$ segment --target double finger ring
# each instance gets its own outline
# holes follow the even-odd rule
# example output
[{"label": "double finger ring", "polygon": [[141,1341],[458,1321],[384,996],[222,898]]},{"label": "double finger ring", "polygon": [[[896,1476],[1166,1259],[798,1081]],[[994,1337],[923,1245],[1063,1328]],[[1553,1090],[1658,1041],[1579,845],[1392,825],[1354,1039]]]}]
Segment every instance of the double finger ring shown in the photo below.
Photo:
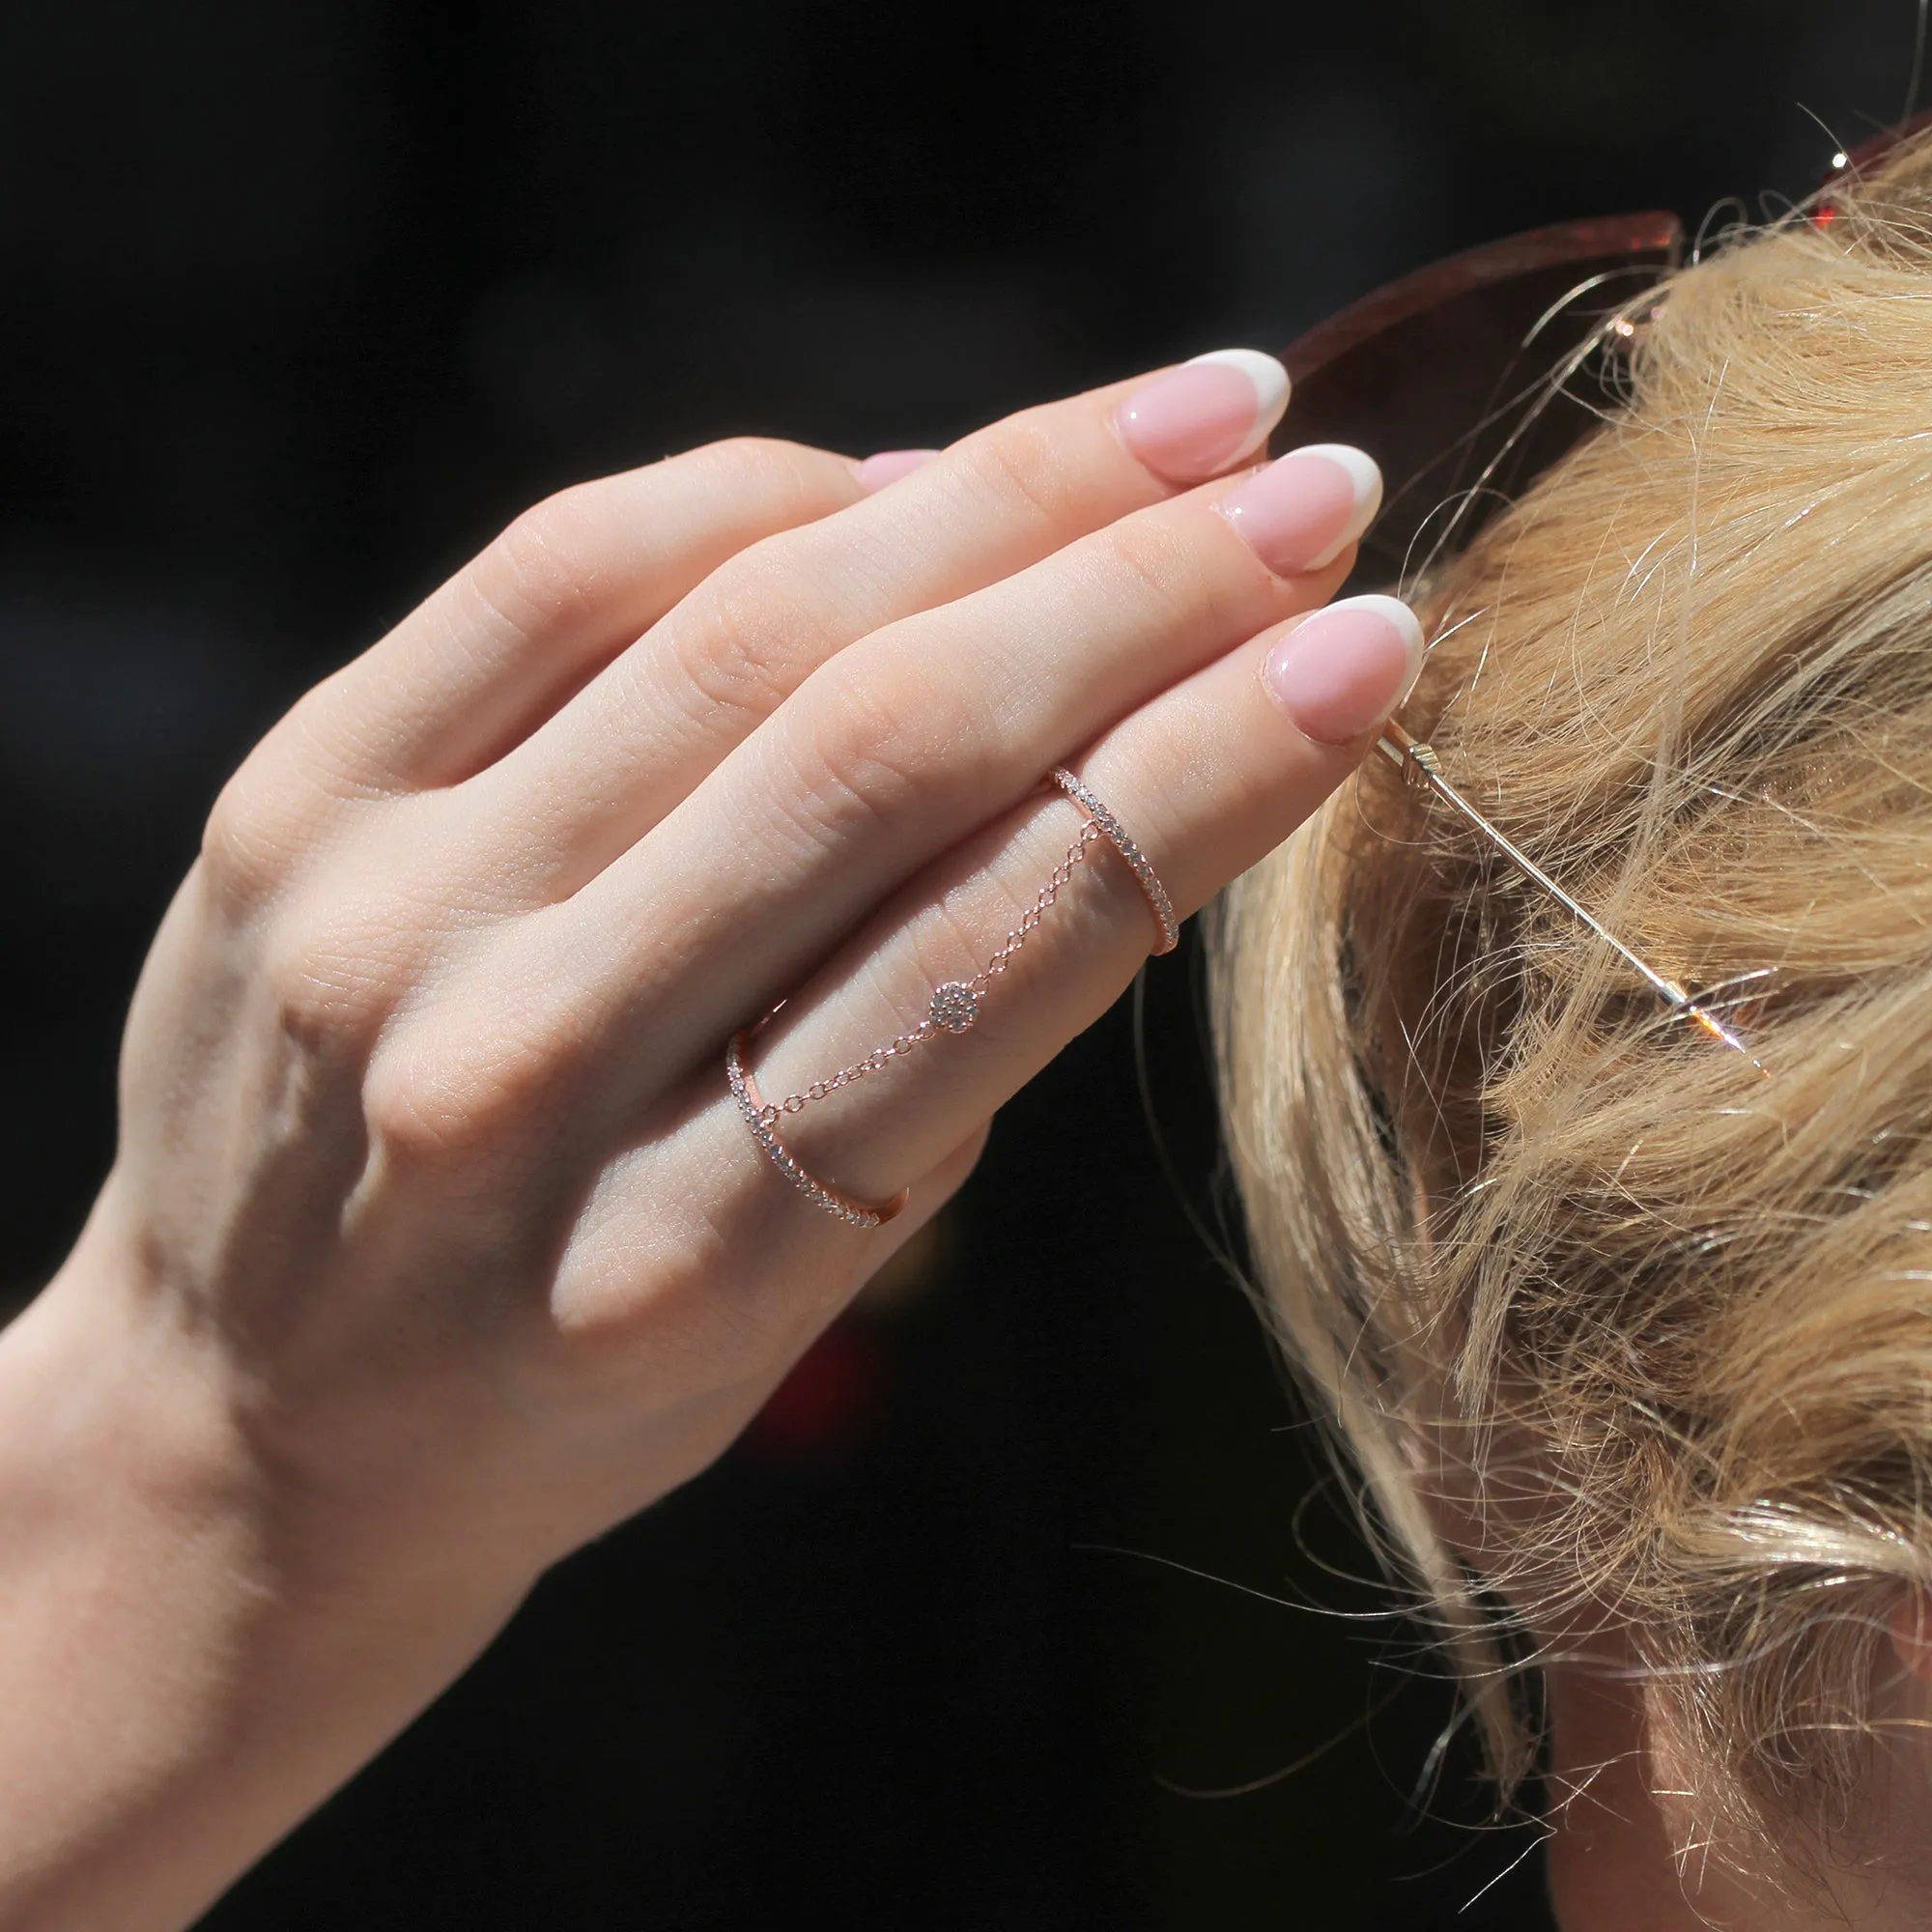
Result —
[{"label": "double finger ring", "polygon": [[905,1189],[882,1204],[859,1201],[810,1175],[785,1146],[779,1132],[780,1121],[885,1067],[944,1033],[963,1034],[979,1020],[982,1001],[1033,934],[1095,842],[1105,838],[1130,869],[1158,925],[1155,954],[1170,952],[1178,943],[1178,925],[1171,899],[1150,862],[1113,811],[1071,771],[1056,767],[1049,780],[1086,813],[1081,831],[1001,946],[970,980],[945,981],[933,990],[925,1016],[914,1027],[836,1072],[775,1103],[762,1099],[750,1065],[750,1041],[774,1014],[733,1035],[726,1050],[726,1072],[731,1092],[754,1139],[779,1171],[815,1206],[856,1228],[870,1230],[894,1218],[908,1203]]}]

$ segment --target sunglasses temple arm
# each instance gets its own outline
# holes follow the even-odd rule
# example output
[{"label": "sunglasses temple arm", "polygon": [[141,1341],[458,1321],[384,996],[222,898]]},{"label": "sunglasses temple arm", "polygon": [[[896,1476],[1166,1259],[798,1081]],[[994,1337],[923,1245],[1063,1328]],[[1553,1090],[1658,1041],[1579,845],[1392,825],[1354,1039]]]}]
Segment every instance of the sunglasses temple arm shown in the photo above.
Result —
[{"label": "sunglasses temple arm", "polygon": [[1672,1009],[1689,1014],[1732,1044],[1726,1032],[1697,1007],[1684,986],[1655,970],[1574,898],[1463,795],[1441,774],[1432,747],[1412,739],[1400,725],[1389,724],[1376,748],[1400,768],[1408,783],[1424,785],[1504,856],[1532,882],[1559,902],[1582,924],[1629,965]]}]

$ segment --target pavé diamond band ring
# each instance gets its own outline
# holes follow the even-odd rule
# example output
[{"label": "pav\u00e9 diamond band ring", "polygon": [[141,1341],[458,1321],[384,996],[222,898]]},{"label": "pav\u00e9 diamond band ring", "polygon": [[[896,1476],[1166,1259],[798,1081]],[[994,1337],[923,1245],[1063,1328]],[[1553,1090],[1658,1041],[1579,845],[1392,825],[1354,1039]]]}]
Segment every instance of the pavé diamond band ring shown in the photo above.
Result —
[{"label": "pav\u00e9 diamond band ring", "polygon": [[1071,771],[1056,767],[1049,780],[1086,813],[1080,833],[1001,946],[971,980],[946,981],[933,990],[927,1012],[918,1025],[836,1072],[775,1103],[762,1099],[750,1065],[750,1042],[772,1015],[733,1035],[726,1051],[726,1072],[731,1092],[754,1139],[780,1172],[816,1207],[856,1228],[872,1229],[896,1216],[908,1203],[905,1189],[883,1204],[856,1200],[810,1174],[783,1144],[778,1129],[782,1119],[883,1068],[943,1034],[964,1034],[978,1021],[983,1000],[1019,952],[1095,843],[1105,838],[1129,867],[1158,925],[1154,954],[1170,952],[1178,943],[1178,924],[1170,897],[1148,859],[1113,811]]}]

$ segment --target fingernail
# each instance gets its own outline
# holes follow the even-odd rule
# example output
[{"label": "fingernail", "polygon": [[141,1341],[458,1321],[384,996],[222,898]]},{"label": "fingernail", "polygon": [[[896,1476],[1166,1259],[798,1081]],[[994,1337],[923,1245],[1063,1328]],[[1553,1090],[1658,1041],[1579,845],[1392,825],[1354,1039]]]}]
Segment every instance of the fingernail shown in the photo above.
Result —
[{"label": "fingernail", "polygon": [[1140,462],[1165,480],[1185,483],[1205,480],[1260,447],[1286,409],[1290,385],[1288,374],[1278,359],[1254,350],[1236,349],[1208,353],[1170,371],[1124,400],[1114,415],[1120,434]]},{"label": "fingernail", "polygon": [[1418,619],[1405,604],[1387,595],[1372,594],[1344,599],[1313,614],[1276,643],[1265,659],[1262,674],[1266,689],[1306,737],[1321,744],[1345,745],[1382,722],[1408,692],[1423,662],[1423,635]]},{"label": "fingernail", "polygon": [[1273,573],[1292,576],[1324,566],[1363,533],[1379,505],[1383,483],[1377,464],[1364,452],[1346,444],[1315,444],[1291,452],[1242,482],[1221,498],[1217,507]]},{"label": "fingernail", "polygon": [[918,469],[940,453],[937,449],[915,448],[878,452],[863,460],[857,467],[857,476],[862,487],[869,493],[880,489]]}]

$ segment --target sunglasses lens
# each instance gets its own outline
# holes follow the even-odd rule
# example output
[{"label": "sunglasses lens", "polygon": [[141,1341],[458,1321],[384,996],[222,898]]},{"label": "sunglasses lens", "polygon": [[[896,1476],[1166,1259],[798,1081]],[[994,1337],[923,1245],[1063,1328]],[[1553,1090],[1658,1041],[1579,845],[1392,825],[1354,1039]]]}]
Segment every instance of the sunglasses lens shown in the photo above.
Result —
[{"label": "sunglasses lens", "polygon": [[1444,540],[1458,548],[1503,500],[1520,493],[1579,440],[1603,404],[1602,370],[1586,362],[1557,395],[1548,384],[1604,323],[1677,264],[1682,233],[1674,216],[1655,213],[1567,224],[1516,237],[1450,258],[1364,298],[1297,339],[1283,355],[1293,384],[1292,407],[1274,440],[1277,450],[1315,441],[1355,442],[1377,458],[1385,478],[1384,506],[1361,545],[1357,582],[1397,585]]}]

